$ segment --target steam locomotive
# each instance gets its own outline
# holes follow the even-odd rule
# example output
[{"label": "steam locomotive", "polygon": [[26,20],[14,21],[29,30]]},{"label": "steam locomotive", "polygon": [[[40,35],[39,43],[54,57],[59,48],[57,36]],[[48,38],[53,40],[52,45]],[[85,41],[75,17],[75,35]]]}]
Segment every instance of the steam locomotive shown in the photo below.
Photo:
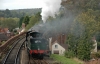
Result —
[{"label": "steam locomotive", "polygon": [[45,57],[43,56],[50,56],[49,46],[49,42],[44,38],[43,38],[41,33],[33,31],[28,31],[26,34],[26,43],[27,49],[29,56],[31,56],[35,58],[42,59]]}]

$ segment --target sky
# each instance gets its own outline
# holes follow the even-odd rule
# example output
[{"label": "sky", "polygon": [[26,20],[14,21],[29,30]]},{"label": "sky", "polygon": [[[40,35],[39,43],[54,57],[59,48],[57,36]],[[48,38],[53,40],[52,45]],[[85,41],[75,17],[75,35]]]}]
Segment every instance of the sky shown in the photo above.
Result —
[{"label": "sky", "polygon": [[7,9],[11,10],[16,9],[24,9],[37,8],[42,8],[42,10],[41,14],[43,22],[45,23],[48,17],[50,16],[54,18],[55,18],[55,14],[58,14],[59,10],[60,9],[62,0],[0,0],[0,10],[4,10]]},{"label": "sky", "polygon": [[42,1],[43,0],[0,0],[0,9],[4,9],[2,10],[7,9],[11,9],[9,10],[16,9],[23,9],[36,8],[41,8],[42,4],[43,4]]}]

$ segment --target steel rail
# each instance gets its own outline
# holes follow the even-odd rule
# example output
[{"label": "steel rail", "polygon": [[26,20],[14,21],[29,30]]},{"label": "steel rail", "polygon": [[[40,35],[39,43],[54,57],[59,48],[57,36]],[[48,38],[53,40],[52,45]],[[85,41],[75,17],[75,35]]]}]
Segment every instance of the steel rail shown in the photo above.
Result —
[{"label": "steel rail", "polygon": [[[34,63],[35,64],[49,64],[46,60],[42,59],[44,60],[36,59],[35,61],[35,59],[31,57],[31,58]],[[30,62],[29,64],[31,64]]]},{"label": "steel rail", "polygon": [[[21,41],[22,41],[23,37],[17,40],[16,43],[12,46],[11,50],[8,53],[5,58],[3,62],[3,64],[7,64],[7,61],[10,56],[11,53],[12,53],[14,48],[17,46],[18,43]],[[16,60],[18,55],[17,55],[19,53],[19,50],[20,48],[18,49],[15,60],[13,64],[15,64],[16,63]],[[23,42],[22,44],[25,43]],[[21,47],[21,46],[20,46]]]},{"label": "steel rail", "polygon": [[21,44],[21,45],[19,49],[18,50],[15,60],[15,63],[13,64],[17,64],[17,62],[18,56],[23,45],[25,41]]},{"label": "steel rail", "polygon": [[45,64],[49,64],[50,63],[46,62],[47,61],[43,59],[43,61]]}]

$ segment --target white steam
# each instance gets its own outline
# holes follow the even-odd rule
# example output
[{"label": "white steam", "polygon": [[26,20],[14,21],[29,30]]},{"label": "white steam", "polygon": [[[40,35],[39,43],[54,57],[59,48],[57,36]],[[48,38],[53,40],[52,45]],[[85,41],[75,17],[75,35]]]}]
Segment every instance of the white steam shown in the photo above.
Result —
[{"label": "white steam", "polygon": [[48,17],[50,16],[54,18],[55,18],[55,14],[58,14],[59,10],[61,6],[61,0],[43,0],[42,12],[41,13],[42,19],[44,23],[45,23]]}]

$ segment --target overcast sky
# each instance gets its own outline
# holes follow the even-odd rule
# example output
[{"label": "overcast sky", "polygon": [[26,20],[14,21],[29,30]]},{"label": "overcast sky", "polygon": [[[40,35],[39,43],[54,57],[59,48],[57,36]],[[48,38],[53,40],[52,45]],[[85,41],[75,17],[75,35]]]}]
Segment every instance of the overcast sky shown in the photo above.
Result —
[{"label": "overcast sky", "polygon": [[4,9],[2,10],[7,9],[11,9],[9,10],[14,9],[18,9],[31,8],[41,8],[42,4],[42,0],[0,0],[0,9]]}]

